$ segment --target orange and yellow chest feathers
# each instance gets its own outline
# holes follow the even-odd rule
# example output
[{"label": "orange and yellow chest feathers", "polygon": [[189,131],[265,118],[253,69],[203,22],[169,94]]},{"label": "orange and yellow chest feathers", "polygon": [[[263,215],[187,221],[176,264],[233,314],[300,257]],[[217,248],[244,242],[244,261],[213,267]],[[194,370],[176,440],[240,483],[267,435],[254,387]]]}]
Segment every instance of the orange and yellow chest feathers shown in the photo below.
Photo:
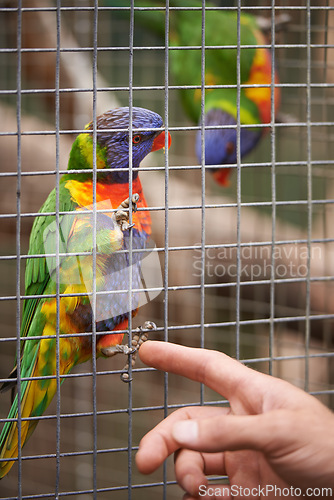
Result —
[{"label": "orange and yellow chest feathers", "polygon": [[[116,183],[96,182],[96,203],[104,205],[106,202],[110,202],[113,209],[117,209],[121,203],[129,197],[129,183],[120,184]],[[139,176],[133,181],[132,188],[132,192],[139,194],[139,199],[137,203],[137,211],[132,214],[132,222],[135,228],[140,232],[144,231],[147,235],[151,235],[151,217],[147,209],[147,204],[143,192]],[[87,180],[82,182],[72,179],[66,181],[65,186],[68,190],[74,203],[80,208],[93,206],[93,180]]]}]

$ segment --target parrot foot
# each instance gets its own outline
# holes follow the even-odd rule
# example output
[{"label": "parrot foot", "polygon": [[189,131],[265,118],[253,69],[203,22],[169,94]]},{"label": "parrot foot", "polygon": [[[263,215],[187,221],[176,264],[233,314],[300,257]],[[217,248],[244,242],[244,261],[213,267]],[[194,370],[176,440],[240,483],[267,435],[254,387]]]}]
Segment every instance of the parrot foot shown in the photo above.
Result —
[{"label": "parrot foot", "polygon": [[[139,349],[142,344],[148,339],[148,330],[156,330],[156,324],[151,321],[145,321],[144,325],[140,327],[136,328],[136,329],[132,338],[131,347],[127,348],[131,351],[129,354],[132,354],[131,363],[132,369],[134,366],[136,361],[136,357]],[[130,382],[131,380],[128,372],[129,368],[129,360],[128,360],[122,371],[124,371],[120,377],[123,382]]]},{"label": "parrot foot", "polygon": [[[125,231],[132,228],[135,224],[129,224],[129,209],[128,211],[130,204],[130,198],[128,198],[122,202],[117,209],[115,213],[115,218],[117,223],[122,231]],[[137,209],[137,203],[139,199],[139,196],[136,192],[132,197],[132,210],[134,213]]]},{"label": "parrot foot", "polygon": [[126,344],[125,345],[121,344],[115,344],[117,345],[106,347],[101,349],[101,351],[104,356],[111,357],[119,353],[126,355],[132,354],[136,352],[136,348],[130,347]]}]

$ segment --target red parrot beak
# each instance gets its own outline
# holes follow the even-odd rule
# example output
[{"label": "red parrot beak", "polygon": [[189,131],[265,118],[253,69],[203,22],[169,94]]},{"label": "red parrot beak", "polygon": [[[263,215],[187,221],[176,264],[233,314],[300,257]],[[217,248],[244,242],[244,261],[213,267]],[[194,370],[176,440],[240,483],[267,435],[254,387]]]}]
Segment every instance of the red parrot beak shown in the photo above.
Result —
[{"label": "red parrot beak", "polygon": [[[165,132],[163,131],[154,139],[153,144],[151,151],[155,151],[165,148]],[[168,149],[170,148],[171,142],[171,137],[168,131]]]},{"label": "red parrot beak", "polygon": [[213,174],[213,176],[217,183],[225,187],[228,187],[230,184],[229,177],[231,168],[222,168],[221,169],[217,169]]}]

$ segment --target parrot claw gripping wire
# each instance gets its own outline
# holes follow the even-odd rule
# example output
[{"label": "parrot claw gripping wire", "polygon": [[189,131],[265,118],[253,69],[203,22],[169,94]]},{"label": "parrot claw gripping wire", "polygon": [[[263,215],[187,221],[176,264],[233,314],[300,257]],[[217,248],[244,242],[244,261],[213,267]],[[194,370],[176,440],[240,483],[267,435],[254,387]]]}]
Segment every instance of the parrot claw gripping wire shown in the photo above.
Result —
[{"label": "parrot claw gripping wire", "polygon": [[[127,230],[132,228],[135,224],[129,224],[129,216],[130,198],[128,198],[122,202],[117,209],[115,213],[115,218],[117,223],[120,227],[123,232]],[[131,199],[132,203],[132,211],[136,213],[137,207],[137,203],[139,199],[139,196],[136,192],[132,197]]]},{"label": "parrot claw gripping wire", "polygon": [[[144,325],[136,329],[132,338],[131,347],[124,345],[118,346],[121,347],[128,348],[128,354],[132,354],[131,363],[132,368],[134,367],[136,359],[137,354],[140,347],[148,338],[148,330],[156,330],[156,324],[151,321],[145,321]],[[121,380],[128,383],[132,380],[129,375],[129,358],[122,371],[125,372],[120,375]]]}]

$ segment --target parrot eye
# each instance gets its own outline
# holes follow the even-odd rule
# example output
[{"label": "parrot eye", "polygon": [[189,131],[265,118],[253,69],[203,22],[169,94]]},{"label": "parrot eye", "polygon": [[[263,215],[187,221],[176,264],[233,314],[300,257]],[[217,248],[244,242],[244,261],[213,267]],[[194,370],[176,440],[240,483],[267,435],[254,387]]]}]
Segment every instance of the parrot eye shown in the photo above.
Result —
[{"label": "parrot eye", "polygon": [[132,140],[133,144],[139,144],[141,142],[142,138],[142,136],[138,134],[136,135],[134,135]]},{"label": "parrot eye", "polygon": [[228,142],[226,145],[226,150],[228,154],[229,155],[233,154],[235,149],[235,146],[233,142]]}]

